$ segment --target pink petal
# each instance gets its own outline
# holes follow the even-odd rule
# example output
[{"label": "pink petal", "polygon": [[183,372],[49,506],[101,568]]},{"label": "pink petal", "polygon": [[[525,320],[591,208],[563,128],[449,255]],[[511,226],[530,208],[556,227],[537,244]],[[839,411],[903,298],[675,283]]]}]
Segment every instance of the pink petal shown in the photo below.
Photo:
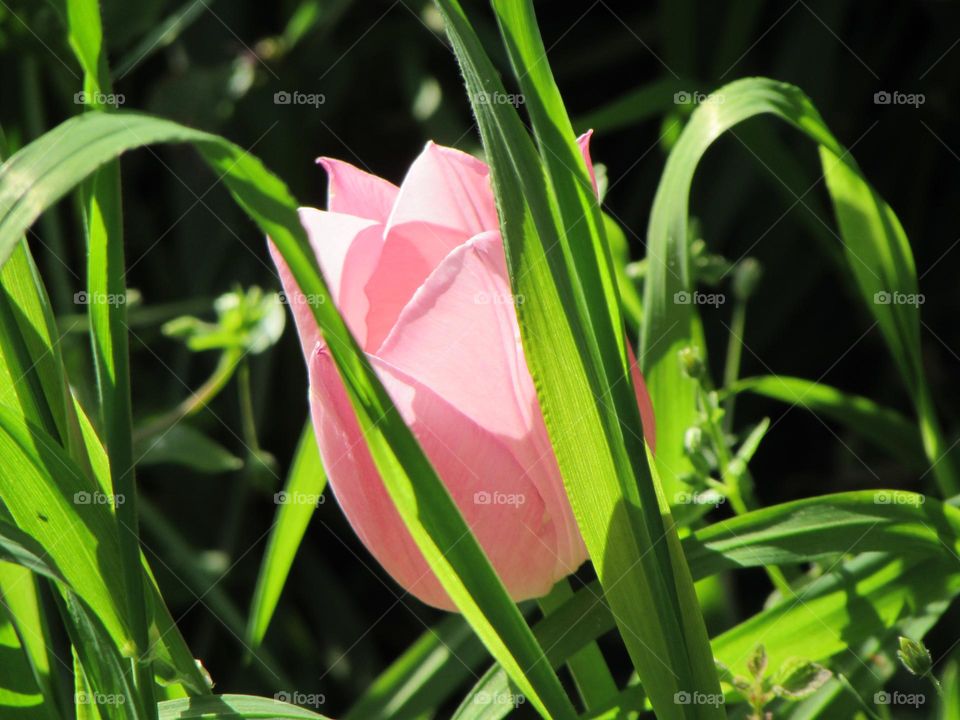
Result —
[{"label": "pink petal", "polygon": [[[513,598],[521,599],[544,595],[559,578],[569,573],[572,568],[558,569],[554,540],[556,532],[551,518],[534,486],[526,479],[512,452],[495,436],[482,430],[445,400],[399,370],[373,358],[374,366],[404,419],[409,424]],[[344,389],[326,349],[321,349],[310,362],[312,408],[321,454],[337,499],[361,541],[399,584],[426,603],[445,609],[455,609],[425,562],[394,507],[370,457]]]},{"label": "pink petal", "polygon": [[[373,221],[348,215],[301,207],[300,217],[332,295],[349,328],[363,347],[366,336],[367,299],[364,290],[380,255],[383,226]],[[305,352],[311,352],[318,339],[316,326],[309,304],[317,299],[307,298],[300,292],[276,248],[271,243],[271,253],[278,268],[287,299],[291,306]]]},{"label": "pink petal", "polygon": [[593,134],[593,130],[589,130],[577,138],[577,143],[580,149],[586,164],[590,176],[594,191],[599,198],[599,190],[589,148],[591,139]]},{"label": "pink petal", "polygon": [[555,544],[558,565],[566,568],[561,577],[583,562],[586,555],[562,482],[544,425],[533,382],[524,358],[500,235],[497,231],[480,234],[448,255],[416,293],[376,355],[430,389],[475,423],[484,432],[495,434],[507,444],[544,501],[558,533]]},{"label": "pink petal", "polygon": [[455,231],[467,238],[485,231],[498,229],[498,222],[487,165],[479,159],[455,149],[441,146],[428,142],[421,154],[413,163],[403,181],[388,224],[388,233],[408,223],[425,223]]},{"label": "pink petal", "polygon": [[399,191],[395,185],[379,177],[366,172],[346,162],[321,156],[317,161],[326,170],[328,178],[328,198],[327,207],[329,211],[350,215],[386,223]]},{"label": "pink petal", "polygon": [[656,443],[655,418],[651,399],[642,376],[633,348],[628,341],[627,345],[631,376],[635,386],[635,390],[642,421],[644,437],[651,451],[655,453]]},{"label": "pink petal", "polygon": [[459,151],[429,143],[413,164],[403,182],[387,226],[382,257],[367,289],[371,310],[367,320],[371,347],[376,347],[386,336],[413,294],[437,265],[455,248],[473,236],[499,227],[487,166],[479,160]]}]

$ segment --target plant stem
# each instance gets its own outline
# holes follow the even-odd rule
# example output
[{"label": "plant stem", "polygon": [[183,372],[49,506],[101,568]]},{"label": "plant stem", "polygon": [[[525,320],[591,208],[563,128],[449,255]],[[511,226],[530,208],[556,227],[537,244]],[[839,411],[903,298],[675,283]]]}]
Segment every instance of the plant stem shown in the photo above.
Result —
[{"label": "plant stem", "polygon": [[[728,339],[723,381],[723,388],[729,390],[736,382],[739,375],[743,344],[742,339],[744,334],[746,317],[746,300],[737,297],[734,302]],[[725,433],[731,432],[733,427],[735,393],[730,393],[724,403],[723,429]]]},{"label": "plant stem", "polygon": [[228,383],[237,367],[242,356],[242,352],[238,349],[229,349],[222,354],[217,366],[209,378],[192,394],[174,408],[154,419],[134,432],[134,441],[138,443],[163,432],[184,419],[196,414],[210,403]]},{"label": "plant stem", "polygon": [[[724,432],[714,419],[705,397],[705,391],[701,384],[698,393],[698,400],[704,414],[707,433],[715,449],[722,482],[734,513],[740,515],[749,512],[756,504],[753,500],[752,486],[749,482],[748,470],[741,475],[730,471],[731,459]],[[784,598],[790,598],[793,594],[788,580],[778,566],[764,566],[765,571],[774,586]]]}]

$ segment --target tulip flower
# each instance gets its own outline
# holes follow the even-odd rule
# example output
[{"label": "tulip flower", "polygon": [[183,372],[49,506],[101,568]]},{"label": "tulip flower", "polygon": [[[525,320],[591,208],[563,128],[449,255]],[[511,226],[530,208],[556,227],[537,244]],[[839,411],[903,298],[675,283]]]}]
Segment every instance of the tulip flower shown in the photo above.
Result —
[{"label": "tulip flower", "polygon": [[[301,219],[336,304],[406,423],[415,435],[510,594],[516,601],[543,595],[588,558],[566,494],[522,348],[515,306],[525,299],[512,295],[488,167],[482,161],[456,150],[429,143],[410,168],[400,187],[339,160],[319,159],[328,176],[328,210],[301,208]],[[321,456],[335,496],[362,543],[401,586],[426,603],[442,609],[455,609],[406,529],[379,476],[335,366],[308,305],[275,247],[270,247],[297,324],[308,367],[311,411]],[[638,370],[633,375],[649,445],[653,446],[653,413]],[[592,177],[587,134],[579,142]]]}]

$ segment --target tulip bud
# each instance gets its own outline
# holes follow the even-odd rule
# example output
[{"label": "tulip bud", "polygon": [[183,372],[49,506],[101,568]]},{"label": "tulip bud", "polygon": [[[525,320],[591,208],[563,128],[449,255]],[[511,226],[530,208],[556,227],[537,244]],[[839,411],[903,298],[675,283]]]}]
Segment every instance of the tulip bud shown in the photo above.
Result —
[{"label": "tulip bud", "polygon": [[[522,300],[512,293],[488,165],[463,152],[429,143],[407,173],[401,188],[348,164],[325,158],[321,162],[328,174],[328,211],[301,208],[301,219],[337,307],[403,419],[414,434],[512,598],[518,601],[543,595],[587,559],[587,551],[570,506],[523,353],[515,307]],[[420,552],[384,487],[340,376],[311,311],[311,299],[301,293],[280,254],[271,249],[300,337],[309,370],[311,411],[320,454],[335,497],[364,545],[401,586],[428,604],[448,610],[456,609]],[[631,349],[631,374],[648,446],[654,448],[654,414]],[[596,191],[596,182],[587,147],[589,135],[578,141]]]}]

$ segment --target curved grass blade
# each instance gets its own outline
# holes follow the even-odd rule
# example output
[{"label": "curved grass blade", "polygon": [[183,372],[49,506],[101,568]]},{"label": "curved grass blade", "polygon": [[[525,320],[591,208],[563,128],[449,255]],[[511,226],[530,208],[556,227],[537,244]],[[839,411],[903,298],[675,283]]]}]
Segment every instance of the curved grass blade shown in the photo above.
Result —
[{"label": "curved grass blade", "polygon": [[227,186],[235,201],[279,248],[302,291],[328,300],[311,306],[329,346],[386,487],[430,567],[491,652],[503,664],[534,707],[549,717],[572,718],[573,709],[554,671],[541,660],[542,651],[417,442],[399,414],[335,308],[299,220],[295,203],[284,185],[254,157],[220,137],[138,113],[89,113],[61,124],[11,157],[0,169],[0,263],[6,261],[16,239],[52,204],[103,164],[131,149],[157,143],[192,143]]},{"label": "curved grass blade", "polygon": [[[746,119],[767,113],[795,127],[818,145],[823,171],[839,225],[847,263],[867,307],[873,315],[915,402],[926,454],[942,491],[948,497],[960,491],[960,483],[948,457],[923,372],[920,354],[920,325],[916,275],[909,243],[894,212],[867,183],[848,151],[835,139],[807,97],[796,87],[762,78],[749,78],[726,85],[713,94],[724,101],[699,104],[670,155],[657,192],[648,230],[648,254],[651,260],[645,285],[641,358],[658,420],[658,465],[669,491],[679,489],[679,478],[691,468],[683,452],[682,435],[695,421],[695,383],[683,373],[677,358],[682,347],[698,345],[705,356],[696,309],[678,298],[693,291],[688,238],[689,199],[694,174],[703,155],[718,137]],[[914,299],[913,303],[893,301],[901,296]]]}]

